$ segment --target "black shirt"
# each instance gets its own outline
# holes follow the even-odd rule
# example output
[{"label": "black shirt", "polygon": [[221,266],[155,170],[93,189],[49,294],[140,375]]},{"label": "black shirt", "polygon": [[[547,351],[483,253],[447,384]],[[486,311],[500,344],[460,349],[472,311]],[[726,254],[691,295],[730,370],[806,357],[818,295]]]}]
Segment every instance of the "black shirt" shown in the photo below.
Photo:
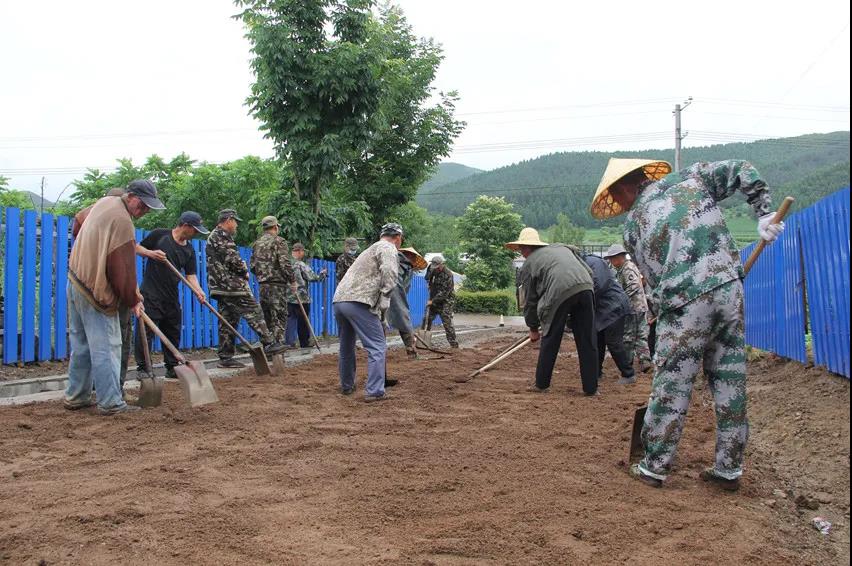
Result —
[{"label": "black shirt", "polygon": [[[167,265],[159,261],[148,259],[145,269],[141,289],[146,304],[179,308],[178,284],[181,280]],[[196,267],[195,252],[190,242],[180,245],[173,239],[171,229],[156,229],[151,232],[141,241],[140,245],[150,250],[160,250],[164,252],[171,263],[179,270],[184,271],[187,276],[196,274]]]}]

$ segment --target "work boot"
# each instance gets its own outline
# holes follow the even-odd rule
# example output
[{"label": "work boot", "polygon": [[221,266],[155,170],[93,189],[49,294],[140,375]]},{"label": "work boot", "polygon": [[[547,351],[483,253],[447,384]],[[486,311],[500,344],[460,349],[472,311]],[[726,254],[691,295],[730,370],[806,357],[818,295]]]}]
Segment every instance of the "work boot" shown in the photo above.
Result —
[{"label": "work boot", "polygon": [[364,400],[366,403],[370,403],[387,400],[389,396],[386,392],[385,394],[381,395],[365,395]]},{"label": "work boot", "polygon": [[652,487],[657,488],[661,488],[663,483],[662,480],[647,475],[642,472],[638,464],[632,464],[629,469],[629,475],[633,478],[638,480]]},{"label": "work boot", "polygon": [[530,392],[544,394],[549,393],[549,388],[540,388],[536,385],[534,384],[527,387],[527,391]]},{"label": "work boot", "polygon": [[418,353],[415,347],[406,347],[406,352],[408,359],[413,360],[419,359],[418,358]]},{"label": "work boot", "polygon": [[67,400],[63,400],[63,407],[67,410],[74,411],[92,407],[97,403],[91,399],[83,401],[75,402],[70,402]]},{"label": "work boot", "polygon": [[631,376],[628,377],[624,376],[623,376],[619,379],[617,383],[620,385],[629,385],[634,384],[636,383],[636,379],[635,375]]},{"label": "work boot", "polygon": [[103,416],[110,416],[123,413],[130,413],[140,411],[141,407],[134,405],[126,404],[121,406],[107,409],[99,408],[98,413]]},{"label": "work boot", "polygon": [[280,353],[286,350],[286,345],[281,342],[275,342],[264,346],[264,352],[268,358]]},{"label": "work boot", "polygon": [[165,379],[178,379],[178,377],[173,367],[168,367],[165,374]]},{"label": "work boot", "polygon": [[244,368],[247,366],[239,361],[232,358],[223,358],[217,363],[217,367],[222,368],[233,368],[235,369],[240,368]]},{"label": "work boot", "polygon": [[713,483],[727,491],[737,491],[740,486],[740,478],[729,479],[719,476],[713,468],[707,468],[700,473],[700,477],[703,481]]},{"label": "work boot", "polygon": [[452,343],[454,344],[450,344],[450,348],[453,349],[459,349],[459,347],[460,347],[458,343]]}]

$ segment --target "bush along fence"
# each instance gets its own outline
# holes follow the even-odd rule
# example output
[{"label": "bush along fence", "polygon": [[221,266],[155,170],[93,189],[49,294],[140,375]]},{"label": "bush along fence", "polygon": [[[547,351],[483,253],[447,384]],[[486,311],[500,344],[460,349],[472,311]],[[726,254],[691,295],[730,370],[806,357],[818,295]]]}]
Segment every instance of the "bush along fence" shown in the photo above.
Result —
[{"label": "bush along fence", "polygon": [[[850,190],[848,186],[787,218],[785,230],[776,243],[766,248],[745,281],[745,307],[746,341],[749,345],[804,363],[808,362],[806,345],[807,335],[811,338],[814,363],[846,377],[850,378]],[[743,263],[754,248],[754,243],[741,251]]]},{"label": "bush along fence", "polygon": [[[0,266],[3,272],[2,287],[2,364],[10,364],[65,359],[69,357],[67,288],[68,260],[73,241],[70,235],[71,220],[66,217],[13,208],[0,209],[3,224]],[[218,346],[218,319],[195,298],[188,288],[180,284],[182,319],[181,348],[209,348]],[[310,262],[314,271],[327,270],[328,276],[325,281],[310,284],[311,306],[310,321],[318,336],[337,336],[337,327],[332,310],[332,301],[336,287],[334,262],[315,259]],[[408,297],[413,325],[418,326],[423,318],[428,292],[423,276],[414,276]],[[198,280],[207,293],[206,241],[198,239],[191,241],[196,255]],[[250,340],[258,338],[242,320],[237,330]],[[137,276],[140,284],[145,260],[137,256]],[[240,253],[247,264],[251,256],[251,249],[240,247]],[[249,285],[258,297],[258,284],[252,274]],[[141,241],[147,233],[137,229],[137,241]],[[160,351],[159,340],[154,340],[154,350]]]}]

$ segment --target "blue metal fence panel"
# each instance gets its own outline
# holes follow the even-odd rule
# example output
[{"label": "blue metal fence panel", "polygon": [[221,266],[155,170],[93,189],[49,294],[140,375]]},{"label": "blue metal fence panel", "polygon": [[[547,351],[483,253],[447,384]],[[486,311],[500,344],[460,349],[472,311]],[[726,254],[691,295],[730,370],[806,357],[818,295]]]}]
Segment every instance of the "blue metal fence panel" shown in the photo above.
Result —
[{"label": "blue metal fence panel", "polygon": [[3,364],[10,364],[18,362],[18,311],[19,279],[20,211],[16,208],[5,208],[4,267],[4,279],[3,290],[4,294],[3,357]]},{"label": "blue metal fence panel", "polygon": [[850,378],[850,305],[849,301],[850,243],[849,225],[850,221],[850,191],[848,186],[801,212],[801,228],[805,262],[805,268],[814,358],[816,364],[825,366],[831,371]]},{"label": "blue metal fence panel", "polygon": [[35,210],[24,210],[24,216],[22,283],[21,293],[22,297],[21,344],[21,361],[30,362],[34,361],[36,356],[35,347],[36,297],[36,266],[37,244],[37,214]]},{"label": "blue metal fence panel", "polygon": [[53,215],[44,212],[41,216],[41,243],[39,281],[39,337],[38,360],[43,361],[50,360],[52,352],[52,327],[53,297],[54,293],[52,276],[54,259],[54,220]]},{"label": "blue metal fence panel", "polygon": [[56,313],[54,331],[54,359],[65,359],[68,355],[68,338],[67,334],[68,324],[68,298],[67,294],[68,276],[68,264],[70,244],[69,235],[69,217],[58,216],[56,226],[56,247],[55,292],[55,303]]}]

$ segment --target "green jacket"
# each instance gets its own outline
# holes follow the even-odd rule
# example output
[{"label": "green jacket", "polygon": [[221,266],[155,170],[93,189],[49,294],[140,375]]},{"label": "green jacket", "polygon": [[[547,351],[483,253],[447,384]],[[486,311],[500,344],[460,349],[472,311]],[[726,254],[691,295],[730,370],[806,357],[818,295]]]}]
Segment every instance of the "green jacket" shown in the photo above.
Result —
[{"label": "green jacket", "polygon": [[527,326],[534,329],[539,327],[542,334],[547,336],[554,316],[559,306],[569,298],[583,291],[593,291],[594,287],[591,271],[585,261],[570,247],[564,244],[552,244],[534,251],[525,261],[518,275],[520,293],[523,298],[523,311]]}]

